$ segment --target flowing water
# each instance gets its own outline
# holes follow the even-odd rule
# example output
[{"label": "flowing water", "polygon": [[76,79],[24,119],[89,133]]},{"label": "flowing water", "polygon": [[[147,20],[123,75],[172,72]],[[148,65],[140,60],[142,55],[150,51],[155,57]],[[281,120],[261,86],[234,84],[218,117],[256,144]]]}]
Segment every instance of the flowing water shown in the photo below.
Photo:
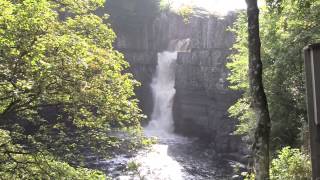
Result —
[{"label": "flowing water", "polygon": [[168,155],[168,151],[170,144],[184,143],[188,143],[188,140],[173,134],[174,128],[172,109],[174,96],[176,92],[175,87],[175,67],[177,56],[177,52],[172,52],[166,51],[158,54],[158,63],[155,75],[153,78],[151,85],[153,96],[154,106],[151,120],[145,130],[145,135],[156,137],[159,143],[153,146],[149,153],[142,154],[136,158],[141,167],[140,166],[142,176],[151,179],[165,179],[180,180],[184,179],[183,166],[172,157]]},{"label": "flowing water", "polygon": [[[127,157],[126,155],[120,156],[107,162],[108,166],[107,172],[113,174],[114,179],[125,180],[131,179],[136,180],[200,180],[229,179],[225,174],[230,174],[229,163],[218,156],[206,143],[202,143],[197,140],[179,136],[173,133],[174,127],[172,111],[173,101],[175,93],[175,68],[177,56],[177,52],[170,52],[166,51],[158,54],[158,63],[155,75],[153,78],[151,86],[154,100],[154,107],[150,123],[145,128],[145,136],[154,137],[158,139],[157,143],[147,150],[142,150],[133,157]],[[139,166],[134,173],[124,175],[118,167],[124,166],[129,162],[133,162]]]},{"label": "flowing water", "polygon": [[154,106],[153,111],[149,125],[145,129],[146,135],[153,135],[161,137],[165,136],[172,135],[174,130],[172,110],[174,96],[176,92],[175,87],[175,67],[177,56],[177,52],[168,52],[166,51],[158,54],[158,63],[155,75],[152,81],[151,85],[153,96]]}]

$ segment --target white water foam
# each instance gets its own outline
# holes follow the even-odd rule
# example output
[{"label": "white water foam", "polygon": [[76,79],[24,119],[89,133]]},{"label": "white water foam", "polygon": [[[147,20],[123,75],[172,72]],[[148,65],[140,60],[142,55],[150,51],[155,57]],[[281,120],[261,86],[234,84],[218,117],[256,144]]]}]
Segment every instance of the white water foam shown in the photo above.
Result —
[{"label": "white water foam", "polygon": [[156,68],[156,72],[151,84],[152,91],[153,95],[154,105],[153,111],[149,125],[145,128],[145,132],[147,136],[167,137],[173,134],[174,128],[172,108],[173,108],[173,102],[174,96],[176,92],[175,87],[175,68],[177,56],[177,52],[172,52],[166,51],[158,54],[158,64]]},{"label": "white water foam", "polygon": [[[151,137],[155,137],[158,139],[158,143],[154,145],[146,152],[140,152],[132,161],[139,164],[139,176],[147,180],[185,180],[186,174],[181,163],[177,161],[174,157],[170,156],[169,150],[171,145],[178,144],[186,144],[191,143],[189,139],[174,134],[173,107],[173,102],[176,91],[175,88],[175,69],[178,52],[165,51],[158,54],[158,62],[155,74],[152,80],[151,87],[153,95],[154,106],[150,121],[147,127],[144,128],[145,135]],[[172,43],[172,46],[178,47],[180,49],[187,49],[187,40],[182,42],[177,41]],[[178,48],[170,48],[170,50],[175,50]]]},{"label": "white water foam", "polygon": [[173,105],[173,100],[176,92],[175,87],[175,68],[177,56],[177,52],[163,51],[165,52],[158,53],[158,64],[156,68],[156,72],[151,84],[154,104],[153,112],[148,126],[144,128],[146,136],[153,136],[159,139],[159,143],[152,146],[149,152],[144,154],[141,154],[135,158],[135,162],[140,164],[139,172],[146,180],[183,180],[183,167],[174,159],[168,155],[168,149],[170,141],[175,141],[180,138],[173,133],[174,129],[173,115],[172,111]]}]

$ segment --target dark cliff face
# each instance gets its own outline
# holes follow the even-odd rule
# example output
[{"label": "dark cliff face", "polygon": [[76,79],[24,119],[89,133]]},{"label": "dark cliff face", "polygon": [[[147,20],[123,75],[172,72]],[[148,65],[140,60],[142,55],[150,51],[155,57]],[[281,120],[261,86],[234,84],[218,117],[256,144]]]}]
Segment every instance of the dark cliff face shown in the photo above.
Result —
[{"label": "dark cliff face", "polygon": [[228,71],[225,66],[227,62],[227,58],[231,52],[231,48],[234,42],[234,35],[226,29],[232,25],[236,18],[236,14],[230,14],[225,17],[208,16],[198,16],[192,18],[187,28],[191,31],[191,52],[182,52],[178,54],[176,73],[176,88],[177,92],[175,97],[174,106],[174,115],[176,131],[187,135],[191,135],[209,138],[215,142],[217,150],[224,151],[238,151],[240,137],[230,135],[235,129],[235,121],[229,118],[227,110],[235,101],[239,97],[239,93],[229,90],[227,79]]},{"label": "dark cliff face", "polygon": [[[133,19],[141,17],[135,15],[136,9],[131,6],[131,11],[120,11],[117,3],[118,10],[114,9],[111,2],[107,9],[112,9],[110,19],[118,37],[115,45],[118,50],[124,53],[131,66],[130,70],[134,75],[136,79],[140,81],[142,85],[137,91],[137,96],[140,101],[140,105],[145,114],[150,117],[152,110],[152,95],[150,85],[157,63],[157,53],[168,49],[169,45],[182,40],[189,42],[189,51],[178,53],[176,72],[176,93],[174,101],[174,114],[175,128],[176,132],[191,136],[196,136],[209,138],[218,144],[217,149],[223,151],[227,150],[232,151],[238,151],[238,147],[240,138],[235,136],[230,135],[233,131],[235,127],[235,121],[229,118],[227,110],[234,102],[239,97],[239,93],[231,91],[227,88],[227,76],[228,72],[225,66],[227,61],[227,57],[231,52],[230,48],[234,42],[234,37],[232,33],[227,31],[228,27],[232,25],[236,18],[236,14],[232,13],[224,17],[220,17],[209,15],[205,13],[197,13],[191,18],[190,22],[186,24],[180,16],[172,13],[152,13],[147,17],[137,20]],[[110,2],[119,0],[109,0]]]},{"label": "dark cliff face", "polygon": [[109,20],[117,35],[117,39],[114,45],[116,49],[123,53],[126,59],[130,64],[130,70],[138,81],[141,82],[141,86],[135,91],[140,102],[140,107],[147,116],[151,116],[153,105],[150,85],[157,63],[157,54],[158,50],[154,47],[153,31],[152,27],[157,16],[159,14],[157,0],[107,0],[106,5],[104,9],[100,9],[97,13],[101,15],[107,12],[110,16]]}]

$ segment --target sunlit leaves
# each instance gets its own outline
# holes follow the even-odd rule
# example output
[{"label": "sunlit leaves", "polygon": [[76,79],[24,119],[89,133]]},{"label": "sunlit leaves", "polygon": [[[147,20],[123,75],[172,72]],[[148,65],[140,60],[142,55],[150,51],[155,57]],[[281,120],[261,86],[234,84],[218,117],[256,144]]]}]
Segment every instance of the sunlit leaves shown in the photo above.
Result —
[{"label": "sunlit leaves", "polygon": [[[302,125],[305,121],[306,117],[304,81],[304,73],[302,49],[308,44],[319,41],[320,33],[319,23],[320,7],[320,2],[312,0],[283,0],[281,1],[272,1],[269,7],[276,6],[282,9],[261,7],[260,12],[260,32],[262,44],[262,59],[264,67],[264,76],[263,80],[267,95],[272,123],[272,130],[271,138],[273,149],[278,149],[280,144],[295,146],[299,144]],[[231,115],[240,119],[239,131],[241,131],[253,126],[254,121],[243,121],[248,117],[250,106],[248,99],[247,62],[248,55],[247,46],[247,26],[245,15],[240,15],[232,30],[236,35],[236,42],[233,47],[234,53],[230,58],[230,63],[227,65],[231,72],[229,79],[232,89],[245,91],[243,98],[230,108]],[[247,113],[242,107],[248,107]],[[250,135],[251,131],[246,132]]]},{"label": "sunlit leaves", "polygon": [[192,6],[188,6],[186,5],[181,7],[177,10],[177,14],[181,16],[183,19],[184,23],[187,23],[185,24],[189,23],[191,18],[194,13],[193,7]]},{"label": "sunlit leaves", "polygon": [[58,179],[62,178],[71,179],[81,179],[85,180],[90,179],[102,180],[106,179],[105,175],[100,172],[83,168],[76,168],[72,167],[66,163],[58,161],[58,160],[49,154],[44,152],[35,154],[30,154],[24,151],[22,147],[18,145],[14,145],[8,131],[0,129],[0,155],[1,153],[0,159],[1,163],[0,164],[1,169],[0,174],[1,179]]},{"label": "sunlit leaves", "polygon": [[270,172],[270,179],[273,180],[284,179],[282,180],[297,179],[305,180],[310,179],[311,175],[311,164],[310,159],[307,155],[303,153],[298,149],[292,149],[289,147],[285,147],[279,152],[278,157],[273,160],[272,161]]},{"label": "sunlit leaves", "polygon": [[[12,1],[0,0],[0,122],[0,128],[8,131],[12,140],[11,146],[19,146],[25,155],[23,161],[41,156],[37,153],[46,153],[42,158],[47,158],[47,161],[40,161],[36,164],[49,163],[54,163],[53,166],[61,166],[71,173],[80,173],[87,170],[74,169],[61,161],[76,164],[83,164],[82,152],[98,153],[97,155],[105,156],[109,155],[109,150],[118,145],[119,139],[113,137],[108,134],[111,128],[139,128],[139,122],[142,117],[137,101],[134,97],[134,89],[138,84],[130,74],[124,72],[129,65],[124,59],[123,55],[113,49],[112,45],[115,39],[115,34],[108,24],[103,23],[107,20],[90,13],[103,4],[101,0],[76,1],[72,0],[59,0],[55,1],[39,0],[22,0]],[[8,168],[15,160],[7,161]],[[61,12],[65,13],[66,18],[61,18]],[[27,174],[28,168],[24,167]],[[101,177],[94,172],[97,177]]]},{"label": "sunlit leaves", "polygon": [[246,16],[243,12],[239,16],[238,20],[234,25],[234,26],[230,31],[234,32],[236,35],[236,42],[233,46],[234,53],[229,56],[230,61],[227,64],[228,69],[231,71],[231,75],[228,78],[229,82],[231,83],[229,87],[232,89],[237,90],[247,90],[249,87],[249,83],[247,73],[248,75],[248,44],[247,40],[248,36],[247,33]]},{"label": "sunlit leaves", "polygon": [[103,0],[51,0],[53,1],[48,1],[53,4],[55,8],[56,8],[61,12],[65,12],[73,14],[82,14],[89,13],[95,10],[103,5],[105,1]]}]

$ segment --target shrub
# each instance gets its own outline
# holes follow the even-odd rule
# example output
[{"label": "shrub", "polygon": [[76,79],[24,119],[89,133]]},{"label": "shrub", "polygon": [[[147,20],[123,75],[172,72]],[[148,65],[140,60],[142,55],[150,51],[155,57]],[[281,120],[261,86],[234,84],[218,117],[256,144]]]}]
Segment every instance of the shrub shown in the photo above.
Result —
[{"label": "shrub", "polygon": [[183,5],[185,6],[180,7],[178,10],[177,14],[181,16],[182,18],[183,16],[183,21],[187,24],[189,23],[191,18],[194,13],[194,11],[193,7],[188,5]]},{"label": "shrub", "polygon": [[307,155],[303,153],[298,149],[292,149],[289,147],[285,147],[279,152],[278,157],[272,160],[270,172],[270,179],[273,180],[280,180],[278,179],[285,180],[305,180],[310,179],[311,175],[311,163],[308,155]]},{"label": "shrub", "polygon": [[[272,160],[270,170],[270,180],[307,180],[311,179],[311,164],[309,156],[303,153],[298,149],[293,149],[289,147],[285,147],[279,152],[278,157]],[[245,180],[254,180],[255,178],[255,174],[253,173],[242,173],[243,176]]]}]

